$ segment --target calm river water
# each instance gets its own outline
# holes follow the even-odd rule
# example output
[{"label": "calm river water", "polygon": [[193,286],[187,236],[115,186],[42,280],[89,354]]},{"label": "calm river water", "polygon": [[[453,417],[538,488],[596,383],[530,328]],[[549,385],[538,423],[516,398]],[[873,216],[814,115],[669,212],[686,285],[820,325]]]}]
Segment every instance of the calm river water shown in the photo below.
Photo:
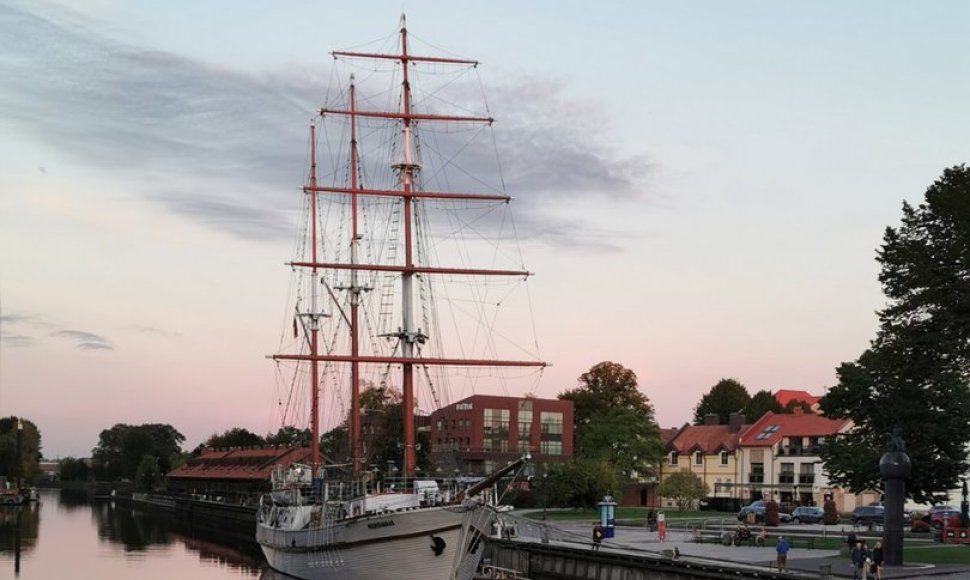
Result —
[{"label": "calm river water", "polygon": [[116,580],[135,578],[139,580],[211,580],[234,579],[281,580],[286,577],[265,570],[266,566],[256,543],[226,541],[197,534],[171,518],[140,513],[104,501],[88,501],[86,493],[69,490],[41,491],[40,503],[26,508],[0,508],[0,579],[17,578],[28,580],[79,580],[83,579]]}]

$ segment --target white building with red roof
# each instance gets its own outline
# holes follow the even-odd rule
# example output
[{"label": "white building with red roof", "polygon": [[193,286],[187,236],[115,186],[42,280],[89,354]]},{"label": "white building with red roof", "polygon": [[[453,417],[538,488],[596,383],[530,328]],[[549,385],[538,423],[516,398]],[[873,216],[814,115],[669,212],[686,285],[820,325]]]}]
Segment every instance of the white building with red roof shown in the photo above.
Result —
[{"label": "white building with red roof", "polygon": [[742,486],[742,497],[749,500],[761,497],[775,499],[785,505],[823,505],[825,494],[832,494],[841,511],[855,508],[856,498],[831,487],[825,475],[819,452],[820,445],[825,439],[847,431],[853,426],[850,420],[832,419],[797,409],[794,414],[777,414],[770,411],[741,432],[739,443],[739,468]]}]

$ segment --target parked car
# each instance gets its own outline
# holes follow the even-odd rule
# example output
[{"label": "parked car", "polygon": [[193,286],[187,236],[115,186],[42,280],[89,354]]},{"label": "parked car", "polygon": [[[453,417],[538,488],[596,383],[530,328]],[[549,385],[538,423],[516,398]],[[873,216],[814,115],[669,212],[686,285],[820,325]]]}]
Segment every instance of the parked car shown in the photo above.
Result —
[{"label": "parked car", "polygon": [[941,506],[948,509],[931,510],[928,516],[930,526],[937,529],[946,528],[960,528],[962,523],[961,512],[948,506]]},{"label": "parked car", "polygon": [[791,521],[796,524],[801,523],[818,523],[822,521],[824,514],[823,508],[818,506],[802,506],[795,508],[791,515]]},{"label": "parked car", "polygon": [[862,506],[855,508],[851,516],[851,521],[853,525],[869,525],[876,524],[883,525],[885,513],[885,507],[878,506]]},{"label": "parked car", "polygon": [[[737,517],[739,521],[745,521],[749,513],[754,513],[756,522],[765,522],[765,502],[762,500],[758,500],[749,505],[742,508],[738,513]],[[787,513],[779,511],[779,523],[790,523],[793,517]]]}]

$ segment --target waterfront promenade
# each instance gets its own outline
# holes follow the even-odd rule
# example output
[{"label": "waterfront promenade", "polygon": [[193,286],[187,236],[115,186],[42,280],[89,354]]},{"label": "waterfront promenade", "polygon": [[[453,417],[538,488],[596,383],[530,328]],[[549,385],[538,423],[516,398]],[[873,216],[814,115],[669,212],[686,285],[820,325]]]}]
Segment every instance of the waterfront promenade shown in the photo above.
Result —
[{"label": "waterfront promenade", "polygon": [[[695,542],[691,533],[678,530],[668,532],[666,542],[659,542],[657,533],[638,527],[616,527],[616,537],[604,540],[600,551],[602,555],[613,553],[626,556],[641,554],[649,558],[666,554],[667,558],[676,547],[680,560],[705,565],[728,566],[745,570],[758,569],[768,572],[777,572],[775,565],[776,554],[772,539],[768,547],[726,546],[710,539],[704,543]],[[827,569],[833,578],[852,578],[852,567],[849,559],[837,550],[808,549],[799,545],[803,542],[797,537],[788,557],[788,567],[792,577],[819,577]],[[970,566],[945,564],[936,565],[908,564],[902,567],[883,567],[883,579],[907,579],[930,578],[945,580],[970,579]],[[566,547],[591,546],[591,522],[575,523],[552,522],[546,537],[550,544]],[[519,539],[531,542],[542,541],[543,531],[542,526],[528,520],[519,520]],[[814,527],[806,525],[771,529],[771,537],[791,531],[805,533]],[[970,550],[970,547],[954,545],[947,548],[955,550]]]}]

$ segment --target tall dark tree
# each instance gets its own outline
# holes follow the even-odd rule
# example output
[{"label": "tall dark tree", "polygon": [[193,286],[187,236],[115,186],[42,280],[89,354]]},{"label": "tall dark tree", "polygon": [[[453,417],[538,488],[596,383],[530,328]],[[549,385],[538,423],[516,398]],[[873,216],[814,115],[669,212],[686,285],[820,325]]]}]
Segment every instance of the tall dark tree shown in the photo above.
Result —
[{"label": "tall dark tree", "polygon": [[579,377],[579,387],[560,394],[559,399],[572,401],[574,406],[574,441],[578,457],[608,465],[623,479],[647,475],[662,456],[662,447],[652,405],[638,387],[637,377],[633,371],[613,362],[601,362]]},{"label": "tall dark tree", "polygon": [[898,425],[914,467],[906,492],[914,500],[922,503],[955,487],[968,467],[966,450],[970,440],[970,383],[970,172],[964,165],[946,169],[940,179],[927,189],[923,202],[916,207],[904,202],[900,226],[887,228],[877,258],[881,266],[879,278],[889,302],[879,314],[880,328],[869,349],[854,362],[842,364],[838,369],[838,382],[820,402],[825,415],[852,419],[855,426],[850,433],[829,440],[823,445],[822,456],[831,480],[854,491],[880,487],[878,463],[888,432]]},{"label": "tall dark tree", "polygon": [[265,440],[257,434],[251,432],[244,428],[236,427],[227,430],[221,434],[212,434],[205,443],[206,447],[215,448],[250,447],[257,446],[261,446],[265,444]]},{"label": "tall dark tree", "polygon": [[710,414],[717,414],[719,424],[728,424],[731,413],[744,411],[751,398],[746,388],[737,379],[729,378],[718,381],[702,399],[695,408],[694,421],[697,425],[703,424],[706,416]]},{"label": "tall dark tree", "polygon": [[181,455],[181,445],[186,438],[172,426],[165,424],[148,424],[138,425],[116,424],[111,428],[102,431],[99,436],[99,443],[92,451],[93,470],[96,478],[103,481],[111,481],[123,478],[132,480],[136,478],[139,467],[147,456],[156,458],[160,472],[164,474],[171,470],[174,461],[178,460]]},{"label": "tall dark tree", "polygon": [[41,450],[41,435],[35,424],[31,421],[21,417],[11,416],[0,419],[0,475],[4,475],[13,483],[21,481],[28,483],[35,483],[39,477],[40,473],[39,462],[42,457]]},{"label": "tall dark tree", "polygon": [[760,390],[753,395],[748,403],[744,408],[743,412],[747,423],[753,423],[769,411],[776,413],[784,413],[785,409],[771,392],[767,390]]}]

